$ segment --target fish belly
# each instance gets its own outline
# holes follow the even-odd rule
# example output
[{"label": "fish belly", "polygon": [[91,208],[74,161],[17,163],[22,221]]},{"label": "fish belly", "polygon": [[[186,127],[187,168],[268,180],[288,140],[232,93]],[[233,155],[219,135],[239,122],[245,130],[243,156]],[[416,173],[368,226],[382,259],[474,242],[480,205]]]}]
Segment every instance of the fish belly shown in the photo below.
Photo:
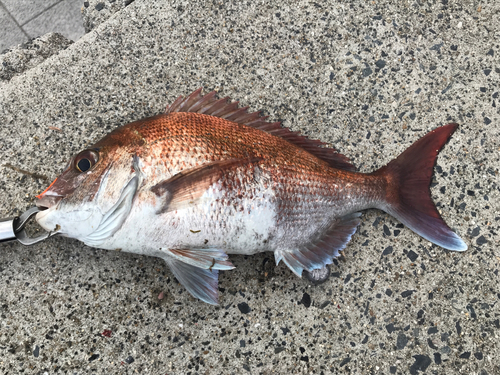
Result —
[{"label": "fish belly", "polygon": [[191,249],[216,248],[230,254],[251,254],[267,251],[291,251],[303,247],[312,242],[318,241],[336,219],[365,207],[367,203],[359,186],[351,181],[342,181],[336,178],[309,176],[296,170],[281,170],[278,175],[273,169],[262,167],[254,167],[229,174],[209,187],[201,197],[174,211],[158,213],[158,207],[141,203],[141,199],[137,199],[132,211],[120,230],[99,247],[157,256],[165,249]]}]

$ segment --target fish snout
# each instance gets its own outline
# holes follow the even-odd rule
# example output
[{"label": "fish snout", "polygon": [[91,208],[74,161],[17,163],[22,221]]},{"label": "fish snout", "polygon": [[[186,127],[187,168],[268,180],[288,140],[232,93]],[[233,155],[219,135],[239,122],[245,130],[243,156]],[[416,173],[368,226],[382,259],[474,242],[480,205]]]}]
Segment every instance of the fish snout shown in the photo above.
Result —
[{"label": "fish snout", "polygon": [[57,178],[41,193],[37,197],[36,206],[43,209],[43,208],[47,209],[57,205],[62,198],[64,198],[65,194],[61,194],[62,190],[60,184],[55,183],[61,179]]}]

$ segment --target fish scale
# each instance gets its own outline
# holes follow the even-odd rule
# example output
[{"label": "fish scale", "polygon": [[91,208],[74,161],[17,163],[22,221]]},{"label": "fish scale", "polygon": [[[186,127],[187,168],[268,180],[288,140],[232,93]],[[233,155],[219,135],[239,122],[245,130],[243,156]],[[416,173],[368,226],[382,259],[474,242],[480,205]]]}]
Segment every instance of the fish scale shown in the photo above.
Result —
[{"label": "fish scale", "polygon": [[429,186],[438,152],[457,128],[457,124],[449,124],[431,131],[387,165],[372,173],[359,173],[345,156],[317,141],[312,140],[268,121],[258,113],[247,113],[247,108],[239,108],[238,103],[216,98],[215,92],[203,96],[198,89],[186,98],[180,97],[162,114],[117,128],[93,146],[76,155],[65,170],[39,197],[37,205],[44,210],[37,214],[37,221],[47,230],[57,227],[62,235],[79,239],[90,246],[156,256],[164,259],[174,275],[192,295],[208,303],[216,304],[218,300],[217,283],[219,270],[233,269],[227,254],[252,254],[265,251],[274,252],[277,265],[281,260],[298,276],[325,268],[347,245],[360,223],[360,211],[371,208],[381,209],[394,216],[415,232],[432,242],[450,250],[463,251],[468,247],[443,221],[431,200]]},{"label": "fish scale", "polygon": [[[212,161],[253,156],[258,157],[275,158],[279,164],[285,160],[290,164],[297,163],[298,166],[309,167],[312,171],[316,170],[321,174],[321,165],[323,169],[326,163],[305,152],[297,147],[292,147],[288,142],[257,129],[240,126],[230,121],[200,114],[188,113],[174,113],[169,116],[161,115],[152,119],[146,124],[142,122],[130,124],[131,131],[137,131],[147,143],[144,150],[137,150],[145,153],[150,152],[155,161],[161,160],[166,162],[172,174],[179,172],[178,165],[179,161],[187,163],[184,168],[194,167],[198,164],[193,160],[196,155],[206,155],[205,161]],[[121,137],[128,137],[129,132],[121,131]],[[184,124],[189,122],[189,126]]]}]

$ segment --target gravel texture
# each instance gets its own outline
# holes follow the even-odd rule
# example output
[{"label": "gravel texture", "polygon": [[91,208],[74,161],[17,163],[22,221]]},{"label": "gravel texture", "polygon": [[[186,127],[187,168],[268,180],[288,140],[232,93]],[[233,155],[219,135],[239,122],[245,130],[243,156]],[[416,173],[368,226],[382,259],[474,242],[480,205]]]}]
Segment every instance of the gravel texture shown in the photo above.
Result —
[{"label": "gravel texture", "polygon": [[445,220],[470,245],[466,253],[453,253],[432,245],[380,211],[368,210],[343,259],[332,266],[330,279],[317,287],[295,276],[282,264],[275,269],[272,254],[230,257],[238,269],[220,276],[220,306],[214,308],[191,297],[158,259],[93,249],[71,239],[55,238],[29,248],[14,243],[0,244],[0,374],[71,374],[243,374],[298,373],[407,374],[500,374],[499,243],[499,158],[500,2],[427,1],[275,2],[237,1],[233,3],[137,0],[58,54],[0,85],[1,216],[15,215],[33,205],[34,198],[61,172],[70,156],[120,125],[161,112],[167,104],[201,86],[238,100],[310,136],[330,143],[350,157],[361,171],[368,172],[384,165],[432,128],[453,121],[461,125],[438,158],[431,194]]},{"label": "gravel texture", "polygon": [[114,14],[118,12],[134,1],[135,0],[86,0],[83,4],[82,11],[83,21],[83,25],[85,29],[85,32],[90,32],[90,31],[104,22]]},{"label": "gravel texture", "polygon": [[12,48],[0,55],[0,80],[4,81],[8,81],[14,76],[22,73],[31,68],[36,66],[48,58],[69,46],[74,42],[57,33],[49,33]]}]

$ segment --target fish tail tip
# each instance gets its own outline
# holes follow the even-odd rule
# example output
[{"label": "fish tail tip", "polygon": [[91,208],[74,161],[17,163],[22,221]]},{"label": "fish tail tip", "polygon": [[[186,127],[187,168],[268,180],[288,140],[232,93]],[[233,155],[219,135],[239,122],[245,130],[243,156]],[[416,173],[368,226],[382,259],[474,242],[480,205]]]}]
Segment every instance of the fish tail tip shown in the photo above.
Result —
[{"label": "fish tail tip", "polygon": [[[429,239],[437,245],[447,250],[457,252],[463,252],[468,250],[468,246],[465,242],[460,236],[447,226],[442,219],[440,220],[431,220],[430,225],[433,229],[434,237]],[[435,234],[439,233],[438,235]]]},{"label": "fish tail tip", "polygon": [[447,246],[442,246],[449,250],[459,252],[463,252],[467,250],[468,250],[468,245],[459,237],[457,235],[455,241],[451,244]]}]

